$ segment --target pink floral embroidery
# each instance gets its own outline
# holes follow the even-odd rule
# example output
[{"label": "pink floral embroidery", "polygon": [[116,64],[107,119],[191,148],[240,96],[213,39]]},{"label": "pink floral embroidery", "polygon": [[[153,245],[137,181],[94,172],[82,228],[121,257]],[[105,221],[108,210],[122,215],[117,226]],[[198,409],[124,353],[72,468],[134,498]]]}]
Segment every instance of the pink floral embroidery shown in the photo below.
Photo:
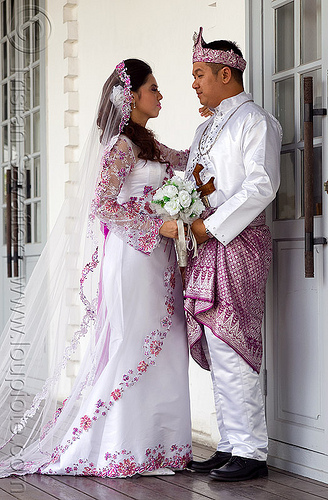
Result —
[{"label": "pink floral embroidery", "polygon": [[145,361],[141,361],[138,365],[137,368],[138,372],[145,372],[147,370],[148,366],[148,365]]},{"label": "pink floral embroidery", "polygon": [[115,401],[116,401],[121,398],[122,394],[121,390],[117,389],[115,389],[111,394],[111,395]]},{"label": "pink floral embroidery", "polygon": [[163,342],[161,341],[156,341],[156,340],[151,342],[149,347],[150,349],[151,354],[155,354],[156,357],[160,352],[162,348]]},{"label": "pink floral embroidery", "polygon": [[[59,458],[61,454],[65,452],[75,440],[77,440],[83,431],[87,431],[98,418],[105,416],[112,406],[120,400],[124,395],[125,390],[135,385],[139,380],[147,371],[149,367],[155,365],[156,358],[160,353],[166,337],[170,330],[172,323],[170,316],[174,313],[174,301],[173,292],[175,285],[175,265],[167,268],[164,274],[164,282],[167,292],[165,296],[165,302],[168,315],[161,319],[160,323],[162,330],[155,330],[145,337],[143,349],[144,353],[144,359],[140,360],[135,370],[129,368],[128,372],[122,375],[122,380],[110,395],[111,397],[109,401],[105,402],[99,399],[95,404],[94,414],[90,416],[86,415],[81,417],[79,430],[75,426],[72,430],[72,438],[67,441],[65,445],[58,445],[54,450],[51,459],[52,463],[56,462]],[[100,475],[91,468],[81,473],[88,475],[92,469],[92,475]],[[127,466],[122,466],[124,470],[128,470]],[[62,409],[58,409],[59,413]]]},{"label": "pink floral embroidery", "polygon": [[102,160],[102,169],[98,185],[96,189],[92,212],[98,216],[101,222],[105,224],[108,230],[113,232],[130,245],[146,254],[150,254],[159,244],[161,239],[159,233],[159,229],[163,222],[150,208],[149,199],[147,199],[151,194],[154,189],[150,186],[145,186],[144,191],[144,197],[131,197],[129,201],[124,203],[118,203],[117,199],[126,178],[133,169],[136,161],[133,152],[126,139],[120,137],[112,149],[105,151]]},{"label": "pink floral embroidery", "polygon": [[147,197],[147,194],[153,191],[153,190],[152,186],[145,186],[143,192],[145,197],[146,195]]},{"label": "pink floral embroidery", "polygon": [[86,415],[85,415],[81,418],[80,423],[80,428],[81,426],[84,430],[88,430],[91,426],[92,422],[90,418]]},{"label": "pink floral embroidery", "polygon": [[[106,452],[104,458],[108,463],[106,467],[98,468],[91,462],[86,459],[79,459],[78,462],[65,469],[66,474],[106,477],[129,477],[145,471],[151,471],[163,467],[169,467],[173,469],[184,469],[189,461],[192,460],[191,444],[181,445],[174,443],[167,450],[160,444],[152,449],[148,447],[145,451],[145,460],[139,464],[131,451],[123,450],[112,453]],[[56,472],[49,470],[50,475]]]}]

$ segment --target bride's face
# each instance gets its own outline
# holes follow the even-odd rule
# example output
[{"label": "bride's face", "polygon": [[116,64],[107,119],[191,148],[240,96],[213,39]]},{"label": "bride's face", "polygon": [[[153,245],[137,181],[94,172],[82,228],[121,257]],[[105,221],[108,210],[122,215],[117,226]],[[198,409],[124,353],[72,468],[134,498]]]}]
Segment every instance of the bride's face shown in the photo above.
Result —
[{"label": "bride's face", "polygon": [[153,118],[157,117],[161,108],[160,102],[163,97],[161,93],[159,92],[158,87],[156,80],[152,74],[150,74],[147,79],[145,83],[141,86],[137,92],[133,92],[135,103],[135,109],[132,104],[131,119],[140,125],[145,126],[149,118]]}]

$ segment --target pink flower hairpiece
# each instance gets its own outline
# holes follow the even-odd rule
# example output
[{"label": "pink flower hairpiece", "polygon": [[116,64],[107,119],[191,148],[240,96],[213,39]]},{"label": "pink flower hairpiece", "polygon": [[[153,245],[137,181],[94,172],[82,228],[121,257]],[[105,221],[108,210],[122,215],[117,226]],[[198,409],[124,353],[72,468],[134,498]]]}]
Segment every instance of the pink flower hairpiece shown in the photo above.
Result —
[{"label": "pink flower hairpiece", "polygon": [[202,36],[203,29],[201,26],[199,32],[194,34],[193,62],[199,62],[218,63],[226,65],[230,67],[238,69],[243,72],[246,66],[246,61],[232,50],[228,51],[206,48],[202,47],[205,42]]},{"label": "pink flower hairpiece", "polygon": [[123,131],[124,126],[128,123],[130,117],[131,111],[131,104],[133,100],[133,95],[131,91],[131,85],[130,76],[127,74],[124,61],[122,61],[116,66],[116,70],[120,79],[123,83],[123,93],[121,101],[119,108],[121,112],[122,116],[119,126],[119,134]]}]

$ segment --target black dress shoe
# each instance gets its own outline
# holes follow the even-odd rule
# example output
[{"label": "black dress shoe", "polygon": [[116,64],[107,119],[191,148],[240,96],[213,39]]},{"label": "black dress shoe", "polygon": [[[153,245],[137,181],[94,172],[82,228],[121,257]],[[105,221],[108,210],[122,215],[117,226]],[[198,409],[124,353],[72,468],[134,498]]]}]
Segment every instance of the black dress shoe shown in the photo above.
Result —
[{"label": "black dress shoe", "polygon": [[268,475],[268,471],[266,461],[261,461],[253,459],[240,457],[238,456],[233,456],[225,465],[217,469],[213,469],[210,473],[210,478],[215,480],[222,481],[228,481],[232,482],[237,481],[242,481],[260,477],[265,477]]},{"label": "black dress shoe", "polygon": [[187,469],[197,472],[209,473],[213,469],[221,467],[227,463],[231,458],[231,453],[226,452],[216,451],[209,459],[201,462],[195,461],[190,461],[187,465]]}]

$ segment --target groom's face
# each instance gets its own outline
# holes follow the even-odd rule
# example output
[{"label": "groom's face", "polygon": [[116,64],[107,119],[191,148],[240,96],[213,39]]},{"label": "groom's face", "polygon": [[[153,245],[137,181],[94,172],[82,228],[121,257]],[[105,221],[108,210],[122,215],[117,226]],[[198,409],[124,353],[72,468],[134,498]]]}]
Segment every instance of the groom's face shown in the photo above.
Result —
[{"label": "groom's face", "polygon": [[217,75],[214,75],[210,66],[203,62],[195,62],[193,65],[193,73],[194,81],[192,87],[196,92],[201,104],[209,107],[213,108],[219,105],[223,98],[222,91],[223,91],[221,77],[220,78],[221,69]]}]

